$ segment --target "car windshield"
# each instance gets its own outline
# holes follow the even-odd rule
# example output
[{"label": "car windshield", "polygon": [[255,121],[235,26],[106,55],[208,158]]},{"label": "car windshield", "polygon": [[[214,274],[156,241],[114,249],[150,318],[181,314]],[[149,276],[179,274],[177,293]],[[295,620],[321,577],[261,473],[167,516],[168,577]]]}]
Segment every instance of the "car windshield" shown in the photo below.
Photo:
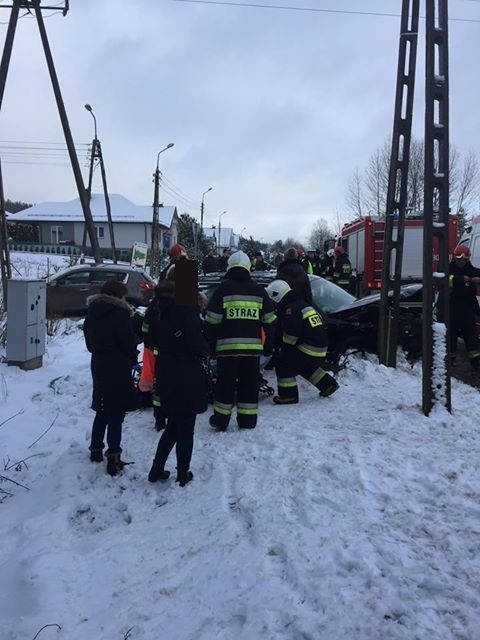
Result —
[{"label": "car windshield", "polygon": [[336,311],[342,307],[347,306],[354,302],[356,298],[342,289],[342,288],[323,278],[316,276],[310,276],[310,280],[312,291],[313,300],[314,304],[322,314],[328,314]]}]

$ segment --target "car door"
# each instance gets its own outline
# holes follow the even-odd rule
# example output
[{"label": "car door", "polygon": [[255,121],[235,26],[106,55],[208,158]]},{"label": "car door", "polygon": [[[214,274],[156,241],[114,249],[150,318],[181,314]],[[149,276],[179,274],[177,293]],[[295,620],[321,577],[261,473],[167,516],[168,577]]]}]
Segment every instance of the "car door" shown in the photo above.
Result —
[{"label": "car door", "polygon": [[87,269],[75,271],[59,278],[49,285],[48,300],[49,314],[56,314],[65,315],[77,313],[83,311],[86,307],[86,299],[89,294],[89,285],[90,271]]},{"label": "car door", "polygon": [[116,280],[127,284],[128,273],[127,272],[114,269],[105,269],[92,269],[90,276],[90,291],[89,295],[100,293],[103,284],[108,280]]}]

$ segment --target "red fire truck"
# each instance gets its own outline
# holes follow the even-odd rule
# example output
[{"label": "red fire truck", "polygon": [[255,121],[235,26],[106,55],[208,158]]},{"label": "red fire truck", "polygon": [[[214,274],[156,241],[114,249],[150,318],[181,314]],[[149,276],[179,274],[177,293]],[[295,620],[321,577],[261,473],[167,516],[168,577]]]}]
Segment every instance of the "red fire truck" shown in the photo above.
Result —
[{"label": "red fire truck", "polygon": [[[381,288],[385,222],[371,217],[362,217],[344,226],[337,244],[342,244],[348,252],[352,267],[357,272],[358,294],[363,295]],[[423,259],[423,218],[407,218],[405,222],[404,241],[402,267],[402,283],[422,281]],[[458,220],[456,216],[450,216],[449,243],[449,252],[452,253],[457,244],[458,230]],[[436,271],[438,262],[438,253],[435,249],[432,259],[432,269]],[[393,253],[391,274],[394,268],[394,255]],[[394,223],[394,239],[396,232]]]}]

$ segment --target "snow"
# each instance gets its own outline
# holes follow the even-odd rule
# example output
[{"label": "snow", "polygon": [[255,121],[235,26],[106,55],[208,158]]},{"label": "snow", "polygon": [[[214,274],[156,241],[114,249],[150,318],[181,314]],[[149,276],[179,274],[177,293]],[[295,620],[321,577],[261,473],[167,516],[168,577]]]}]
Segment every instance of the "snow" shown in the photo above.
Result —
[{"label": "snow", "polygon": [[[437,405],[429,418],[421,413],[421,364],[411,367],[401,356],[396,371],[379,365],[375,357],[349,358],[348,367],[337,376],[341,387],[331,398],[321,398],[306,382],[299,380],[301,403],[295,406],[274,406],[270,398],[261,398],[259,424],[254,431],[239,431],[234,423],[225,434],[210,431],[207,413],[198,417],[192,467],[196,478],[183,490],[173,480],[151,485],[146,479],[158,439],[150,408],[127,415],[123,437],[124,459],[136,462],[115,479],[106,474],[104,465],[89,462],[88,445],[93,413],[89,408],[91,389],[89,362],[78,321],[63,321],[64,332],[49,340],[43,368],[28,372],[0,364],[0,453],[4,469],[0,473],[21,485],[3,481],[0,490],[9,492],[0,503],[0,639],[31,640],[44,624],[58,624],[41,632],[40,639],[97,640],[155,640],[162,637],[174,640],[382,640],[475,640],[479,638],[480,574],[479,403],[474,389],[452,379],[452,414]],[[174,471],[173,455],[166,467]]]}]

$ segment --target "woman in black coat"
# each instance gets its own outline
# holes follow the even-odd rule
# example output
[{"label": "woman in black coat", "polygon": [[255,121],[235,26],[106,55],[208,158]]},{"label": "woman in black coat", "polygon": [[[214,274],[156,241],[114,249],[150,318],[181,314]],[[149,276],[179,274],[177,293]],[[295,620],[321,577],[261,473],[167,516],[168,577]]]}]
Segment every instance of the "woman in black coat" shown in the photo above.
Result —
[{"label": "woman in black coat", "polygon": [[177,480],[182,488],[194,477],[189,468],[193,449],[194,428],[197,414],[202,413],[207,410],[207,386],[206,373],[201,360],[209,354],[208,345],[202,334],[201,320],[198,307],[175,304],[175,295],[174,270],[170,270],[166,280],[159,282],[157,289],[157,315],[149,320],[149,339],[156,355],[154,405],[159,406],[167,417],[167,426],[160,439],[152,466],[148,478],[150,482],[167,479],[171,473],[163,468],[171,451],[176,444],[177,472]]},{"label": "woman in black coat", "polygon": [[107,473],[115,476],[125,463],[120,460],[122,427],[126,411],[137,409],[136,396],[132,376],[132,368],[137,362],[136,338],[134,334],[131,318],[132,311],[125,299],[127,288],[124,283],[114,280],[108,280],[103,286],[100,294],[90,296],[87,301],[88,308],[84,326],[84,332],[87,349],[91,354],[91,370],[93,381],[93,391],[92,408],[96,413],[92,428],[90,449],[92,461],[100,463],[103,459],[104,437],[107,431]]}]

